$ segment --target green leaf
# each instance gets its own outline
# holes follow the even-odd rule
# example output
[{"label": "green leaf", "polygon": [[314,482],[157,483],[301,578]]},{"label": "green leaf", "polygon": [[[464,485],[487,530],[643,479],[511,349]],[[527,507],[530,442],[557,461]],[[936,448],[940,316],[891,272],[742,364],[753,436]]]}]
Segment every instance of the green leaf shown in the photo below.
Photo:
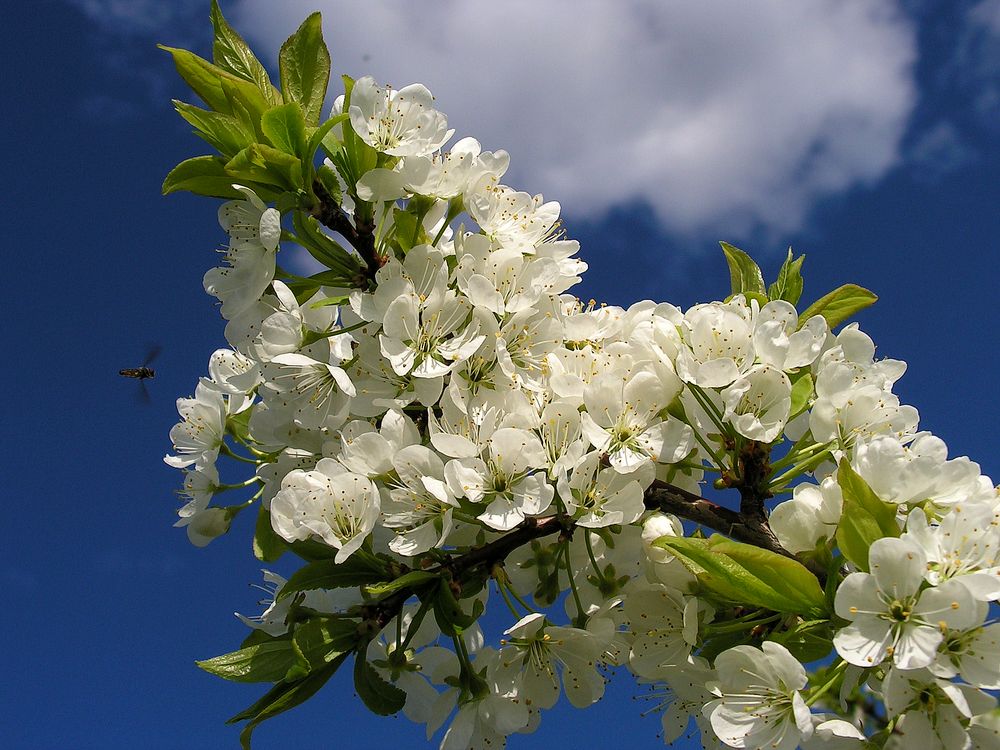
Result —
[{"label": "green leaf", "polygon": [[295,658],[295,664],[291,666],[285,676],[286,680],[300,679],[316,669],[324,667],[335,659],[354,650],[359,642],[358,624],[357,620],[338,618],[318,617],[309,620],[296,628],[291,642]]},{"label": "green leaf", "polygon": [[328,306],[341,306],[349,303],[350,295],[340,295],[342,296],[326,297],[310,304],[309,307],[312,309],[316,309]]},{"label": "green leaf", "polygon": [[744,630],[745,631],[720,634],[712,637],[707,640],[698,651],[699,656],[711,662],[722,652],[736,646],[752,643],[760,638],[753,638],[750,631]]},{"label": "green leaf", "polygon": [[856,313],[874,304],[878,298],[874,293],[862,287],[852,284],[846,284],[829,293],[812,304],[799,316],[799,327],[816,314],[825,318],[831,329],[848,319]]},{"label": "green leaf", "polygon": [[[800,614],[804,611],[823,606],[822,591],[818,602],[814,600],[814,593],[811,586],[804,592],[791,591],[790,586],[776,581],[780,574],[759,576],[761,565],[774,560],[756,556],[738,549],[731,550],[740,558],[755,569],[756,575],[727,554],[713,548],[722,542],[701,539],[667,536],[657,540],[655,544],[674,553],[707,589],[726,601],[766,608],[774,611]],[[748,545],[741,545],[754,550],[759,549]],[[818,583],[813,576],[813,584],[818,587]],[[794,564],[802,566],[792,560],[788,561]],[[806,575],[812,575],[802,568]]]},{"label": "green leaf", "polygon": [[810,400],[813,394],[813,381],[811,375],[808,371],[803,371],[794,381],[792,387],[789,420],[801,414],[809,406]]},{"label": "green leaf", "polygon": [[199,97],[215,111],[234,115],[231,98],[224,89],[223,84],[228,83],[231,89],[239,93],[239,97],[248,107],[251,112],[263,113],[268,106],[264,97],[255,85],[225,70],[186,50],[158,45],[162,49],[172,55],[177,71]]},{"label": "green leaf", "polygon": [[337,272],[342,276],[349,278],[360,273],[361,267],[358,258],[327,235],[322,229],[318,220],[299,211],[293,213],[293,224],[298,236],[306,250],[317,260],[328,268]]},{"label": "green leaf", "polygon": [[301,162],[296,158],[272,147],[257,143],[240,151],[225,165],[226,172],[234,178],[256,181],[286,190],[294,191],[302,185]]},{"label": "green leaf", "polygon": [[404,706],[407,693],[383,679],[364,657],[363,653],[359,650],[355,658],[354,680],[357,694],[371,711],[377,715],[388,716],[399,712]]},{"label": "green leaf", "polygon": [[482,613],[483,607],[481,600],[475,600],[472,613],[466,613],[462,608],[450,586],[449,582],[442,577],[436,593],[430,595],[434,596],[433,604],[435,616],[438,626],[445,636],[458,636],[474,623]]},{"label": "green leaf", "polygon": [[322,164],[316,171],[315,177],[320,183],[335,203],[340,204],[342,200],[342,193],[339,179],[335,170],[326,164]]},{"label": "green leaf", "polygon": [[242,37],[230,26],[224,17],[216,0],[211,1],[211,19],[214,31],[213,52],[213,61],[218,67],[252,83],[258,88],[266,102],[273,107],[280,102],[280,96],[271,83],[265,68],[258,60]]},{"label": "green leaf", "polygon": [[787,256],[779,271],[778,277],[775,283],[768,288],[768,299],[773,300],[785,300],[795,306],[801,297],[803,289],[803,280],[801,274],[801,267],[806,255],[799,256],[797,259],[793,259],[793,254],[790,247]]},{"label": "green leaf", "polygon": [[897,507],[893,504],[882,501],[853,469],[844,457],[838,467],[837,478],[843,494],[843,510],[836,534],[836,540],[842,555],[864,571],[869,571],[868,554],[871,545],[877,540],[884,537],[899,537],[901,532],[896,519]]},{"label": "green leaf", "polygon": [[270,643],[277,640],[291,641],[291,635],[287,634],[279,636],[274,636],[262,630],[256,629],[250,629],[249,633],[243,640],[240,645],[240,649],[265,643]]},{"label": "green leaf", "polygon": [[776,611],[793,611],[799,614],[809,611],[823,612],[825,605],[825,597],[821,586],[816,576],[796,560],[753,545],[733,541],[715,533],[709,539],[709,548],[712,553],[724,555],[738,564],[750,574],[793,604],[794,609]]},{"label": "green leaf", "polygon": [[759,267],[750,257],[747,253],[726,242],[721,242],[720,244],[726,257],[731,277],[732,294],[749,294],[765,295],[766,293],[763,277]]},{"label": "green leaf", "polygon": [[[400,249],[405,253],[415,246],[421,244],[429,244],[430,240],[423,228],[421,217],[416,216],[413,211],[397,208],[393,209],[394,238]],[[416,202],[411,198],[411,204]]]},{"label": "green leaf", "polygon": [[772,633],[767,638],[786,647],[796,659],[804,663],[810,662],[825,658],[830,654],[832,647],[833,630],[828,620],[814,620],[800,623],[793,629],[780,633]]},{"label": "green leaf", "polygon": [[[235,180],[225,169],[226,162],[224,158],[212,156],[201,156],[185,160],[176,166],[166,177],[162,186],[163,195],[181,191],[186,191],[205,196],[229,199],[237,199],[245,197],[231,186]],[[272,188],[248,181],[257,194],[265,201],[272,200],[275,195]]]},{"label": "green leaf", "polygon": [[260,699],[243,711],[229,719],[227,723],[249,720],[240,735],[241,747],[245,750],[250,750],[251,737],[254,729],[264,721],[299,705],[314,695],[333,675],[347,657],[346,653],[335,659],[324,668],[313,672],[303,679],[292,682],[279,682]]},{"label": "green leaf", "polygon": [[259,508],[253,540],[253,552],[258,561],[273,562],[288,550],[288,544],[274,532],[268,510],[262,504]]},{"label": "green leaf", "polygon": [[275,147],[284,152],[300,159],[304,158],[307,142],[303,114],[300,106],[293,102],[272,108],[263,114],[261,121],[261,127],[265,136]]},{"label": "green leaf", "polygon": [[321,14],[317,12],[309,16],[294,34],[285,41],[279,52],[279,64],[281,85],[285,102],[298,102],[302,107],[306,122],[313,126],[318,125],[330,75],[330,55],[322,36]]},{"label": "green leaf", "polygon": [[233,116],[196,107],[173,99],[174,107],[183,119],[196,128],[195,132],[221,153],[230,157],[255,141],[255,136],[242,123]]},{"label": "green leaf", "polygon": [[437,574],[422,570],[414,570],[400,576],[391,581],[377,583],[364,586],[365,592],[371,596],[376,597],[381,597],[408,587],[414,587],[438,577]]},{"label": "green leaf", "polygon": [[222,80],[222,86],[223,92],[232,111],[233,116],[241,122],[246,128],[254,133],[256,142],[263,142],[267,139],[263,134],[260,121],[266,109],[266,103],[263,99],[257,100],[248,97],[245,90],[228,80]]},{"label": "green leaf", "polygon": [[267,642],[243,648],[233,652],[209,659],[196,662],[197,666],[205,671],[228,680],[238,682],[276,682],[283,679],[287,671],[295,662],[295,654],[290,640],[272,640]]},{"label": "green leaf", "polygon": [[[312,132],[307,145],[306,155],[309,160],[313,158],[320,147],[326,141],[328,136],[332,139],[336,138],[331,133],[333,128],[349,119],[349,114],[345,112],[330,118]],[[339,149],[339,140],[337,143]]]},{"label": "green leaf", "polygon": [[328,589],[359,586],[387,580],[391,577],[386,569],[378,565],[376,561],[363,558],[357,555],[352,556],[339,565],[333,560],[318,560],[308,564],[292,575],[278,593],[276,600],[279,601],[296,592],[318,589]]},{"label": "green leaf", "polygon": [[[355,187],[360,177],[377,166],[392,166],[389,164],[379,165],[379,153],[356,135],[348,117],[344,123],[342,129],[343,143],[329,143],[332,133],[324,141],[324,146],[328,151],[330,157],[347,186],[347,190],[356,198]],[[349,76],[344,75],[342,78],[345,90],[343,108],[345,112],[349,111],[354,82]],[[355,215],[364,218],[370,218],[372,204],[355,199]]]}]

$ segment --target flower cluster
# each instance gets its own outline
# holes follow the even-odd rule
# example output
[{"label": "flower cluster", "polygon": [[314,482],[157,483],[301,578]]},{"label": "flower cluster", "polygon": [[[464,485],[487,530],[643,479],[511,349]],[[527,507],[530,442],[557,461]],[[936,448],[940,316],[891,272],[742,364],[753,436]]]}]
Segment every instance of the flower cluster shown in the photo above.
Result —
[{"label": "flower cluster", "polygon": [[[990,480],[967,458],[948,459],[943,441],[917,429],[919,415],[891,392],[905,364],[877,357],[871,338],[830,311],[867,305],[838,289],[834,303],[798,311],[800,259],[790,258],[769,290],[749,257],[726,245],[734,275],[733,296],[686,309],[645,300],[626,308],[581,302],[569,292],[587,268],[559,226],[560,205],[502,184],[509,158],[466,137],[447,148],[453,133],[427,89],[417,84],[397,90],[362,77],[337,101],[322,143],[327,159],[293,201],[270,207],[258,190],[240,184],[218,215],[230,241],[221,266],[205,274],[204,289],[219,300],[229,347],[214,353],[193,397],[180,399],[169,464],[185,471],[180,522],[196,546],[211,543],[247,507],[259,509],[254,551],[268,561],[289,550],[306,560],[309,575],[264,574],[273,594],[238,659],[202,663],[224,677],[233,664],[281,687],[355,654],[360,696],[379,713],[402,711],[432,734],[445,725],[441,748],[498,747],[513,733],[531,733],[562,694],[578,709],[598,701],[615,666],[659,687],[668,743],[696,723],[706,747],[780,748],[893,744],[901,733],[923,748],[997,747],[994,690],[1000,688],[1000,628],[989,620],[989,604],[1000,598],[1000,499]],[[289,274],[276,258],[298,243],[327,266],[309,278]],[[253,662],[263,643],[271,660],[292,640],[297,646],[280,673]],[[739,495],[740,512],[701,497],[706,482]],[[250,478],[231,484],[220,482],[220,457],[251,467]],[[478,620],[488,603],[495,624],[508,611],[508,625],[497,639]],[[231,490],[252,494],[236,505],[217,504]],[[695,533],[695,525],[736,539]],[[876,699],[885,711],[861,711]]]}]

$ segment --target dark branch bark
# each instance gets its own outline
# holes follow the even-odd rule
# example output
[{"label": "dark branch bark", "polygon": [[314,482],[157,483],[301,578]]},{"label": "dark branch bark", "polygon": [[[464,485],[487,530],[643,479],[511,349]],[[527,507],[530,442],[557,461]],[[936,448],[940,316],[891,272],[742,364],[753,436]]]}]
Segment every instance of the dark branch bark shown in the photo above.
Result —
[{"label": "dark branch bark", "polygon": [[375,275],[382,264],[382,260],[375,251],[374,225],[367,224],[356,225],[329,193],[319,180],[313,182],[313,191],[319,200],[310,213],[326,227],[342,235],[358,253],[366,265],[366,277],[370,283],[374,283]]},{"label": "dark branch bark", "polygon": [[740,478],[736,485],[741,495],[740,514],[752,523],[767,527],[767,513],[764,501],[772,496],[768,489],[768,481],[771,473],[769,461],[771,449],[755,441],[751,441],[740,449],[738,457]]},{"label": "dark branch bark", "polygon": [[663,511],[694,522],[739,541],[763,548],[790,558],[796,557],[783,548],[765,520],[762,524],[753,516],[747,516],[714,503],[693,493],[657,480],[645,493],[645,505],[647,509]]},{"label": "dark branch bark", "polygon": [[[783,547],[764,519],[756,514],[749,515],[731,510],[681,488],[656,480],[646,491],[644,500],[645,508],[672,514],[723,534],[737,541],[753,545],[792,559],[798,558]],[[500,538],[456,557],[430,570],[435,573],[447,574],[460,580],[463,575],[483,566],[489,568],[503,562],[510,553],[533,540],[559,532],[570,536],[576,527],[567,516],[558,515],[538,519],[528,518],[523,523]],[[414,594],[408,587],[399,591],[374,605],[377,612],[376,620],[381,628],[398,614],[404,603]],[[823,583],[826,571],[811,570]]]},{"label": "dark branch bark", "polygon": [[[571,533],[573,526],[567,517],[559,515],[537,519],[529,518],[502,537],[458,556],[453,559],[434,568],[429,572],[447,574],[459,579],[463,574],[484,566],[489,568],[498,563],[502,563],[510,553],[521,546],[541,537],[558,532]],[[397,615],[404,604],[414,593],[409,587],[399,591],[376,604],[377,611],[376,620],[381,628]]]}]

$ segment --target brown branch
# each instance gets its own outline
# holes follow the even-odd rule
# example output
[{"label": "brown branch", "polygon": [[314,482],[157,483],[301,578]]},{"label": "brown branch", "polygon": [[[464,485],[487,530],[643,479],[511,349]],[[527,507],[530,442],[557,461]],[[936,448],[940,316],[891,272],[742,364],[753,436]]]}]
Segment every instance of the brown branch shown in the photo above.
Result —
[{"label": "brown branch", "polygon": [[[490,567],[501,562],[514,550],[538,538],[558,532],[571,533],[574,526],[567,516],[557,515],[537,519],[529,517],[521,524],[500,538],[469,551],[431,569],[431,573],[447,574],[456,577],[480,567]],[[408,586],[374,605],[377,612],[375,619],[381,628],[397,615],[404,604],[415,592]]]},{"label": "brown branch", "polygon": [[794,558],[793,554],[784,549],[766,522],[760,523],[753,517],[748,517],[742,513],[731,510],[685,490],[663,482],[656,480],[645,493],[645,505],[647,509],[663,511],[694,522],[730,537],[736,540],[757,546],[787,557]]},{"label": "brown branch", "polygon": [[[756,546],[792,559],[798,558],[782,546],[767,523],[766,518],[734,511],[712,502],[696,494],[670,484],[656,480],[645,492],[644,503],[646,508],[672,514],[728,536],[735,540]],[[502,537],[457,556],[431,569],[431,573],[441,573],[456,578],[476,569],[502,563],[511,552],[533,540],[559,532],[570,535],[576,527],[569,517],[562,515],[540,518],[529,518]],[[403,605],[414,593],[408,586],[374,605],[376,620],[381,628],[398,614]],[[807,560],[806,564],[822,583],[825,578],[825,571],[812,569]]]},{"label": "brown branch", "polygon": [[311,215],[328,228],[342,235],[358,253],[366,265],[366,278],[370,283],[374,283],[376,273],[383,263],[382,259],[377,255],[375,248],[374,225],[370,223],[356,224],[330,194],[322,183],[318,179],[313,182],[313,191],[319,202],[311,209]]},{"label": "brown branch", "polygon": [[770,462],[770,448],[756,441],[750,441],[741,447],[737,455],[738,469],[738,478],[732,486],[738,489],[741,497],[740,514],[758,525],[767,525],[766,499],[773,496],[769,489],[769,481],[771,473]]}]

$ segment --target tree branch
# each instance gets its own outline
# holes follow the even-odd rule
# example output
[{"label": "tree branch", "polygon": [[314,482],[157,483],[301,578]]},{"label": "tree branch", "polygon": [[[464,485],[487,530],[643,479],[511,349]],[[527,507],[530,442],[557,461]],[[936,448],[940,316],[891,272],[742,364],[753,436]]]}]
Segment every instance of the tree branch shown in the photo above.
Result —
[{"label": "tree branch", "polygon": [[[731,510],[681,488],[655,479],[653,483],[645,492],[644,502],[646,508],[676,515],[728,536],[735,540],[756,546],[792,559],[799,559],[782,546],[765,520],[754,514],[747,515]],[[489,567],[503,562],[510,553],[533,540],[559,532],[569,535],[576,529],[575,525],[565,514],[540,518],[528,518],[521,524],[500,538],[464,553],[431,569],[432,573],[448,574],[459,581],[464,574],[484,566]],[[403,605],[414,593],[408,586],[373,605],[376,613],[374,618],[381,628],[399,613]],[[825,571],[811,569],[807,560],[806,564],[822,582],[825,578]]]},{"label": "tree branch", "polygon": [[758,522],[754,516],[747,516],[712,502],[695,494],[669,484],[656,480],[645,493],[645,507],[651,510],[660,510],[697,523],[737,540],[795,559],[794,555],[782,547],[780,543],[766,522]]},{"label": "tree branch", "polygon": [[313,182],[313,191],[319,202],[311,209],[311,215],[328,228],[342,235],[358,253],[366,265],[366,279],[374,285],[376,273],[383,263],[375,251],[374,224],[364,224],[356,225],[340,205],[333,198],[322,183],[318,179]]},{"label": "tree branch", "polygon": [[[463,574],[483,566],[490,567],[505,560],[508,555],[519,547],[536,539],[559,531],[571,533],[574,526],[567,516],[558,515],[541,518],[528,518],[521,524],[503,536],[480,547],[474,548],[430,570],[431,573],[448,573],[454,577],[459,577]],[[377,609],[376,620],[381,628],[397,615],[405,602],[414,594],[413,590],[407,587],[393,594],[375,605]]]}]

